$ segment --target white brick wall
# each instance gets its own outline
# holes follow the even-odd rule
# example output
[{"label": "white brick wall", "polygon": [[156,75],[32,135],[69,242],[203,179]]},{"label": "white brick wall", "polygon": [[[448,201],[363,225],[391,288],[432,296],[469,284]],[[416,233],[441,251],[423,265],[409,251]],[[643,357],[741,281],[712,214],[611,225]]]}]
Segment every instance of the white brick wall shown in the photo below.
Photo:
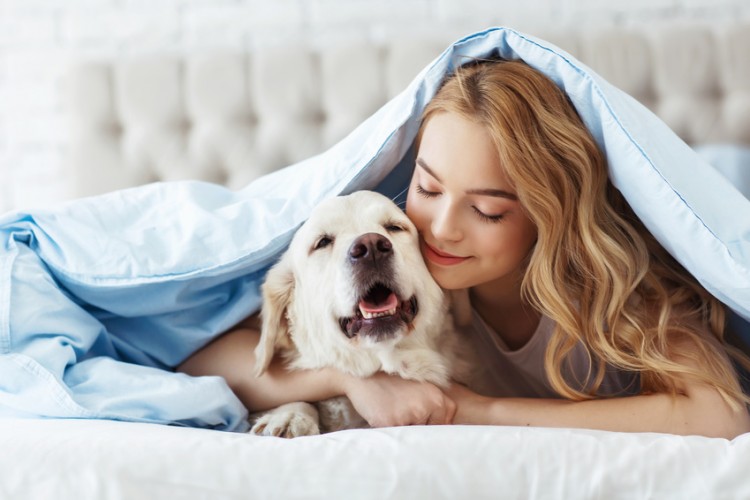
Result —
[{"label": "white brick wall", "polygon": [[725,20],[750,19],[750,0],[301,0],[0,0],[0,211],[49,205],[67,198],[66,183],[61,167],[66,127],[61,92],[65,67],[76,59],[103,56],[109,57],[149,51],[177,52],[216,47],[246,49],[277,44],[291,37],[315,43],[329,43],[360,37],[376,39],[416,32],[446,31],[457,36],[497,24],[507,25],[531,32],[552,25],[559,27],[629,25],[656,22],[671,18]]}]

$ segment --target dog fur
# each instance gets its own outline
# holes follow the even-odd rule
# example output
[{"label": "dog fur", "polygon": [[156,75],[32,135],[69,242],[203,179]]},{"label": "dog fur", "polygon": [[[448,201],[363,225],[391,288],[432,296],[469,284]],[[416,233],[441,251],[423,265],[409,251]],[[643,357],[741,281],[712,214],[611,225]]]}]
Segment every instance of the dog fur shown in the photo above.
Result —
[{"label": "dog fur", "polygon": [[[366,377],[380,371],[419,381],[426,381],[445,387],[451,379],[466,380],[471,369],[468,353],[453,325],[447,297],[431,277],[420,253],[416,229],[403,212],[387,197],[371,191],[361,191],[323,201],[296,233],[288,249],[268,274],[262,289],[263,297],[261,338],[256,350],[256,375],[263,375],[275,355],[282,355],[288,369],[315,369],[331,367],[358,377]],[[303,402],[291,403],[254,417],[251,433],[289,437],[316,434],[340,429],[367,426],[344,396],[313,405]]]}]

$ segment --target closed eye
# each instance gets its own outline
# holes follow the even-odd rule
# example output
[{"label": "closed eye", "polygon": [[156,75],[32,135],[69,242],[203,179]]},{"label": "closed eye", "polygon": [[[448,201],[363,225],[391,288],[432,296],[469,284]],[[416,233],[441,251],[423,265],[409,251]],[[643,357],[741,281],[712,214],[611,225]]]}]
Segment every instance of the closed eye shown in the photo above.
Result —
[{"label": "closed eye", "polygon": [[490,215],[485,213],[481,211],[476,207],[472,206],[472,208],[477,216],[478,215],[481,220],[491,223],[495,223],[500,222],[504,218],[505,214]]},{"label": "closed eye", "polygon": [[383,225],[383,226],[386,231],[390,233],[393,233],[406,231],[406,228],[400,224],[399,224],[395,222],[389,222]]},{"label": "closed eye", "polygon": [[421,185],[417,184],[415,188],[415,190],[419,195],[424,197],[427,198],[432,198],[438,196],[439,194],[438,192],[434,192],[425,190]]}]

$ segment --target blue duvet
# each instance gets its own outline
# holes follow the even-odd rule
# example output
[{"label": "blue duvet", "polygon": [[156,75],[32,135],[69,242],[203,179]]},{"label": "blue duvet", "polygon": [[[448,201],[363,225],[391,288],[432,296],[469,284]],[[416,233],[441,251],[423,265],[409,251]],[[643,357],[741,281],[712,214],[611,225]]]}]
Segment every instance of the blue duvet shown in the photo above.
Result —
[{"label": "blue duvet", "polygon": [[520,58],[547,74],[565,89],[608,157],[612,178],[650,230],[707,288],[736,312],[740,323],[750,319],[750,201],[690,149],[644,107],[610,85],[566,53],[542,41],[507,29],[489,29],[456,42],[419,74],[409,87],[327,152],[257,180],[236,193],[209,183],[185,182],[154,184],[75,201],[51,209],[6,214],[0,224],[0,416],[14,416],[109,419],[206,427],[234,431],[246,430],[245,410],[220,377],[193,378],[172,372],[172,368],[215,336],[259,308],[258,288],[264,275],[314,205],[327,197],[362,189],[375,189],[395,197],[406,188],[412,165],[410,150],[422,109],[444,77],[466,56]]}]

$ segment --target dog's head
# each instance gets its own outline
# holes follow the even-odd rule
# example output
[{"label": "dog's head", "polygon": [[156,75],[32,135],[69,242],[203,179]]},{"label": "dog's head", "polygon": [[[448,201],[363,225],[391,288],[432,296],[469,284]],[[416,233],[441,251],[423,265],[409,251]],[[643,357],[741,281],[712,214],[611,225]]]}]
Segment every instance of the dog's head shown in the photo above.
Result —
[{"label": "dog's head", "polygon": [[445,310],[442,291],[431,277],[420,254],[416,229],[403,212],[384,195],[362,190],[350,195],[329,199],[318,206],[295,235],[288,250],[270,271],[263,286],[262,335],[256,353],[257,373],[261,373],[267,368],[276,349],[289,347],[291,361],[299,367],[332,366],[355,372],[371,371],[372,353],[391,348],[406,338],[439,332]]}]

